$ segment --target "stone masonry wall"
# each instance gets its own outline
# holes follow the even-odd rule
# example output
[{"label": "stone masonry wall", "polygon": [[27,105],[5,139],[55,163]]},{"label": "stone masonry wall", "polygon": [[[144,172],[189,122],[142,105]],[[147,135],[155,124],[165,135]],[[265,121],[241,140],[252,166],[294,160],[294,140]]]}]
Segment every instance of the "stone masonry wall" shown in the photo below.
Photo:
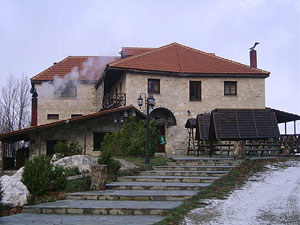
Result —
[{"label": "stone masonry wall", "polygon": [[[84,146],[84,124],[82,120],[81,122],[69,124],[67,123],[63,126],[58,127],[50,128],[41,132],[40,136],[41,150],[41,154],[44,155],[46,154],[46,148],[47,140],[65,140],[69,142],[73,140],[77,140],[82,147]],[[87,128],[86,133],[86,154],[94,156],[98,156],[100,151],[93,151],[93,132],[112,132],[122,128],[122,125],[114,124],[113,118],[120,115],[117,114],[87,121],[86,128]],[[31,134],[30,141],[31,142],[30,155],[33,157],[39,155],[39,133],[34,133],[36,134]]]},{"label": "stone masonry wall", "polygon": [[77,89],[77,97],[71,98],[58,98],[54,97],[54,89],[53,85],[49,81],[46,85],[36,84],[35,86],[37,90],[38,95],[38,125],[44,124],[56,121],[56,120],[47,120],[47,114],[59,114],[59,120],[71,118],[71,114],[83,114],[83,115],[99,111],[98,107],[97,109],[98,104],[95,86],[94,84],[86,84],[82,83],[78,84]]},{"label": "stone masonry wall", "polygon": [[[253,79],[255,78],[183,78],[167,76],[148,75],[138,74],[132,74],[128,73],[126,77],[126,104],[129,105],[131,104],[138,108],[137,99],[141,92],[147,93],[147,86],[148,78],[160,79],[160,94],[153,94],[156,101],[155,108],[162,107],[169,109],[175,115],[177,122],[177,126],[168,127],[166,130],[166,137],[167,141],[166,150],[167,154],[182,154],[187,148],[188,133],[184,126],[187,119],[192,117],[195,118],[200,113],[209,112],[217,108],[265,108],[265,80],[261,78]],[[189,101],[189,81],[201,81],[201,101]],[[237,96],[224,96],[224,81],[237,81]],[[187,109],[192,113],[188,117]],[[141,110],[145,112],[145,106],[143,106]]]}]

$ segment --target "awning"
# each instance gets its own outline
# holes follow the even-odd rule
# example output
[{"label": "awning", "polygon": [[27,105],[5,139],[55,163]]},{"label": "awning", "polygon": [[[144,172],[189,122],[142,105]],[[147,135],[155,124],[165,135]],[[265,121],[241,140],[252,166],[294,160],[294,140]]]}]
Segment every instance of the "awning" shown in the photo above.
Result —
[{"label": "awning", "polygon": [[163,124],[169,126],[176,126],[177,124],[176,119],[173,113],[169,110],[165,108],[155,108],[152,112],[151,110],[150,116],[156,120],[157,124]]}]

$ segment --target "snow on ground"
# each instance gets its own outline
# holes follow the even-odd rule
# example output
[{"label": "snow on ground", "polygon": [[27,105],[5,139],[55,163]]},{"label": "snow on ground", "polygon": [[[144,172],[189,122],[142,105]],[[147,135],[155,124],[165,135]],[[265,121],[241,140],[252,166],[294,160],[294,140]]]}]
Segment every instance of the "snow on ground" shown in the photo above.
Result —
[{"label": "snow on ground", "polygon": [[209,205],[203,208],[199,208],[192,211],[186,216],[183,224],[190,225],[202,224],[209,225],[218,225],[222,224],[227,225],[267,225],[271,224],[284,225],[282,224],[300,225],[300,161],[290,161],[286,163],[289,167],[284,169],[280,166],[269,166],[267,172],[261,173],[251,177],[247,183],[239,190],[234,191],[227,200],[210,200],[205,202]]}]

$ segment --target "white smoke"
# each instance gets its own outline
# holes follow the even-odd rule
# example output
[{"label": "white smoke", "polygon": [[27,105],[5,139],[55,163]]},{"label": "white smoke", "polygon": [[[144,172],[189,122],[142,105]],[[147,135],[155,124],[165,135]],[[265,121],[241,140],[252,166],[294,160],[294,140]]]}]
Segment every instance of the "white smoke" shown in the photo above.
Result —
[{"label": "white smoke", "polygon": [[90,57],[82,63],[82,65],[80,69],[76,66],[72,68],[71,72],[62,77],[57,75],[54,76],[53,81],[43,82],[40,89],[37,90],[39,97],[45,98],[54,97],[54,91],[58,97],[62,91],[64,91],[68,84],[69,85],[78,86],[82,80],[89,83],[95,83],[100,78],[100,74],[105,68],[107,64],[118,59],[115,57],[106,57],[98,56],[96,57]]}]

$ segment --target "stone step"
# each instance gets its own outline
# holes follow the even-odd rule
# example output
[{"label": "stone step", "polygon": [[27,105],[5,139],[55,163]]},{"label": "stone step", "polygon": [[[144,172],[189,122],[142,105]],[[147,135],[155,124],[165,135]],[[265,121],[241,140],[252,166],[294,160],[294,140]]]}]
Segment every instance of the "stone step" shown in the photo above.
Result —
[{"label": "stone step", "polygon": [[229,166],[238,165],[238,163],[232,162],[209,162],[187,161],[177,161],[175,162],[168,162],[167,165],[174,166],[174,165],[183,166],[198,166],[196,165],[201,166]]},{"label": "stone step", "polygon": [[160,215],[163,211],[172,209],[178,207],[183,201],[115,201],[87,200],[60,200],[62,201],[51,202],[35,205],[30,206],[26,206],[22,209],[24,213],[32,213],[55,214],[79,214],[108,215]]},{"label": "stone step", "polygon": [[102,191],[92,191],[72,193],[65,195],[66,199],[71,200],[119,200],[124,201],[122,200],[144,201],[178,201],[188,199],[197,194],[197,191],[192,191],[180,190],[176,191],[172,190],[106,190]]},{"label": "stone step", "polygon": [[153,176],[147,175],[149,176],[128,176],[120,177],[119,176],[118,181],[123,182],[178,182],[197,183],[210,183],[219,178],[217,177],[206,176],[204,177],[199,177],[193,176],[195,177],[175,176]]},{"label": "stone step", "polygon": [[226,162],[231,161],[235,161],[233,157],[203,157],[189,156],[185,156],[187,157],[183,156],[181,157],[177,156],[176,158],[176,156],[171,158],[175,161],[204,161],[208,162],[211,161]]},{"label": "stone step", "polygon": [[106,184],[107,189],[120,190],[199,190],[206,187],[210,186],[211,183],[184,183],[164,182],[112,182],[114,183]]},{"label": "stone step", "polygon": [[176,160],[174,162],[170,162],[167,164],[172,165],[213,165],[218,166],[225,165],[223,166],[230,165],[238,165],[242,162],[239,160],[233,160],[233,158],[217,158],[199,157],[177,157],[172,159]]},{"label": "stone step", "polygon": [[158,222],[165,217],[159,216],[145,215],[138,216],[140,215],[87,215],[65,214],[51,214],[29,213],[21,213],[13,215],[10,216],[0,217],[0,224],[10,225],[14,225],[18,224],[23,225],[52,225],[54,224],[59,225],[63,224],[64,225],[100,225],[98,224],[105,225],[127,224],[130,225],[152,225]]},{"label": "stone step", "polygon": [[183,176],[187,177],[192,176],[200,176],[202,177],[207,176],[220,177],[225,175],[229,173],[229,171],[208,171],[188,170],[184,171],[176,170],[150,170],[146,171],[143,171],[140,175],[144,176],[147,175],[166,176]]},{"label": "stone step", "polygon": [[187,171],[191,170],[196,171],[194,170],[203,171],[229,171],[237,166],[179,166],[173,165],[175,166],[154,166],[153,169],[156,170],[172,170]]}]

